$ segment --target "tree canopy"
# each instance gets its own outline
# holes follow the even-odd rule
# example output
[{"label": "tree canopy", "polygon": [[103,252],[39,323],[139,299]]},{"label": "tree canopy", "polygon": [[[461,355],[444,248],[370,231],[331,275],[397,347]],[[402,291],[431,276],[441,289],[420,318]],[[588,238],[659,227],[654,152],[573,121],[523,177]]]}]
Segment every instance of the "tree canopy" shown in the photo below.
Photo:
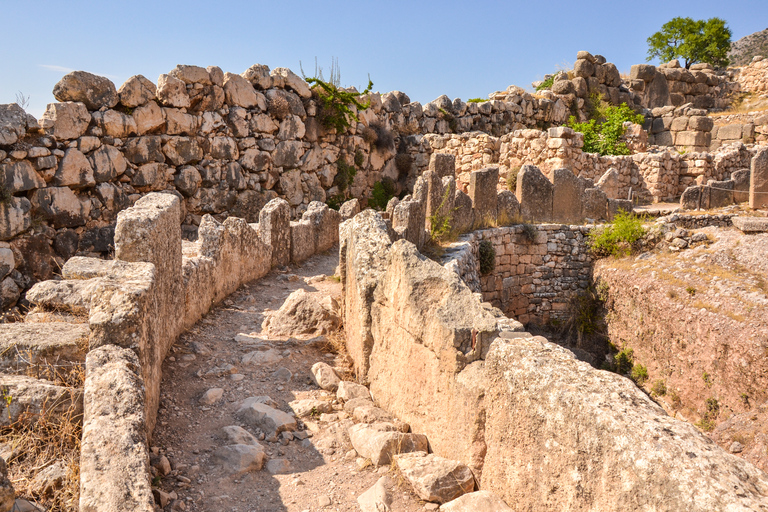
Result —
[{"label": "tree canopy", "polygon": [[694,20],[690,18],[677,17],[664,24],[660,30],[647,39],[649,47],[648,52],[648,61],[656,57],[665,62],[678,58],[684,59],[686,69],[695,63],[708,63],[717,67],[724,67],[728,65],[727,55],[731,46],[731,31],[724,20],[715,17],[707,20]]}]

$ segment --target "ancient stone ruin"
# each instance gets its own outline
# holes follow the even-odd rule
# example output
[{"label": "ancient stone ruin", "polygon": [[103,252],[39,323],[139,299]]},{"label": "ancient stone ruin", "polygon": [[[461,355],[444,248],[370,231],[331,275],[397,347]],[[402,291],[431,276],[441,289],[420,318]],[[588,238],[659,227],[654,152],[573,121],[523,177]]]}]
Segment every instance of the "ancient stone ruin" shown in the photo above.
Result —
[{"label": "ancient stone ruin", "polygon": [[[768,206],[768,118],[763,114],[710,117],[711,110],[723,109],[734,90],[764,90],[764,60],[757,60],[736,75],[702,66],[687,71],[676,64],[634,66],[628,81],[603,57],[580,51],[572,72],[556,75],[551,90],[531,94],[513,86],[481,103],[441,97],[422,106],[401,92],[370,93],[344,133],[326,125],[316,91],[289,69],[254,65],[241,74],[181,64],[154,82],[136,75],[118,89],[108,79],[83,72],[68,73],[53,89],[56,100],[37,121],[15,105],[0,105],[0,302],[11,323],[0,324],[2,393],[11,398],[0,420],[6,427],[44,415],[82,414],[79,505],[81,511],[180,509],[152,478],[170,473],[152,442],[162,401],[163,367],[176,341],[242,286],[337,249],[342,298],[338,317],[332,304],[316,309],[301,289],[261,325],[271,336],[294,336],[302,317],[301,335],[325,335],[342,327],[354,381],[341,379],[333,367],[319,361],[311,371],[312,385],[333,394],[335,402],[295,400],[286,409],[267,396],[252,396],[237,405],[236,420],[265,434],[261,440],[240,425],[225,426],[226,444],[209,455],[218,465],[238,467],[238,475],[267,469],[271,475],[289,471],[286,459],[269,458],[260,443],[307,442],[306,423],[321,415],[345,414],[352,424],[340,434],[366,465],[396,465],[419,499],[441,505],[440,510],[570,509],[621,510],[768,510],[768,476],[748,462],[719,448],[689,422],[673,418],[628,378],[594,368],[571,351],[529,330],[570,320],[573,302],[594,285],[594,263],[587,239],[593,227],[639,205],[679,200],[683,209],[709,209],[747,202],[755,211]],[[627,128],[632,155],[606,156],[583,152],[583,135],[563,125],[571,114],[585,119],[587,99],[596,92],[614,104],[627,103],[645,115],[645,124]],[[42,364],[86,372],[82,387],[31,376]],[[387,485],[383,478],[357,499],[362,510],[389,510]],[[761,222],[723,215],[687,217],[681,223],[752,228]],[[283,357],[276,349],[259,346],[242,364],[265,364]],[[455,239],[427,258],[437,233],[447,226]],[[0,511],[13,504],[12,485],[0,480]],[[211,388],[198,401],[207,407],[222,401],[223,388]],[[391,193],[377,210],[364,207],[386,186]]]}]

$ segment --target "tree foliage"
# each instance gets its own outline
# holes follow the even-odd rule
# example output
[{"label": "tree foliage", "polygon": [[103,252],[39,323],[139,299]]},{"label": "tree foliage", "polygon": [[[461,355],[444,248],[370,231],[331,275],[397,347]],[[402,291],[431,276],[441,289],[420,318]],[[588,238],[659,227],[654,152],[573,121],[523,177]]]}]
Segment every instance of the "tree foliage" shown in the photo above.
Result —
[{"label": "tree foliage", "polygon": [[630,154],[629,148],[621,139],[627,129],[623,125],[627,121],[641,125],[644,121],[643,114],[637,114],[624,103],[618,106],[613,106],[598,97],[592,99],[593,107],[590,120],[582,123],[578,123],[574,115],[569,118],[567,125],[575,131],[580,132],[584,135],[583,152],[598,153],[602,155],[623,155]]},{"label": "tree foliage", "polygon": [[731,31],[724,20],[715,17],[707,20],[694,20],[690,18],[677,17],[664,24],[660,30],[647,39],[649,47],[647,61],[657,57],[664,63],[676,58],[684,58],[686,70],[694,63],[708,63],[717,67],[724,67],[728,65],[728,59],[727,55],[731,46]]}]

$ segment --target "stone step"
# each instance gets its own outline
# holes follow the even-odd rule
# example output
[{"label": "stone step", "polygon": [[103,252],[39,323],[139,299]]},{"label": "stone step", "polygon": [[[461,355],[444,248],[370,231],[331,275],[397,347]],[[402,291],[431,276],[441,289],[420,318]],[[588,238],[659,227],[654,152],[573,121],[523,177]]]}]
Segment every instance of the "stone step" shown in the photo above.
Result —
[{"label": "stone step", "polygon": [[84,363],[89,331],[88,324],[60,322],[40,323],[19,323],[0,324],[0,371],[13,372],[23,372],[38,366],[61,365],[66,369]]},{"label": "stone step", "polygon": [[0,419],[0,426],[12,425],[18,422],[24,423],[33,422],[42,414],[46,415],[48,420],[64,417],[75,419],[81,418],[83,411],[83,389],[60,386],[48,381],[21,375],[0,374]]}]

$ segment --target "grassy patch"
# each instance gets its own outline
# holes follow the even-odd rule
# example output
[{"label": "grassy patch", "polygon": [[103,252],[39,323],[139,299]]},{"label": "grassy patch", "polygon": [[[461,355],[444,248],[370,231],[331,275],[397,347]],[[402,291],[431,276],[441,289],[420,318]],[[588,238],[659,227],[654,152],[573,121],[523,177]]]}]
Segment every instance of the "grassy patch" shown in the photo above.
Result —
[{"label": "grassy patch", "polygon": [[648,231],[643,226],[643,220],[620,209],[614,219],[613,223],[595,228],[589,232],[589,247],[596,258],[611,256],[618,257],[629,255],[637,249],[638,243]]}]

